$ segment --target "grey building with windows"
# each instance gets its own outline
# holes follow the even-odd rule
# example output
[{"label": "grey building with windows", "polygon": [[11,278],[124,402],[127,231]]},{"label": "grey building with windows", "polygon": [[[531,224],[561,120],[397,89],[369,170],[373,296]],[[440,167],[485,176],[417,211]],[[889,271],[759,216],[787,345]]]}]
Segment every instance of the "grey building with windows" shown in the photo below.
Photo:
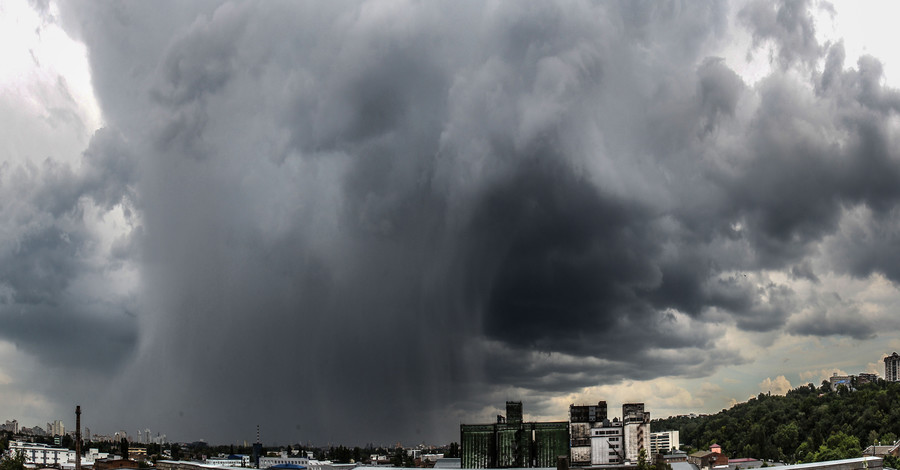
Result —
[{"label": "grey building with windows", "polygon": [[891,382],[895,382],[900,381],[900,356],[897,352],[893,352],[893,354],[884,358],[885,370],[885,380]]}]

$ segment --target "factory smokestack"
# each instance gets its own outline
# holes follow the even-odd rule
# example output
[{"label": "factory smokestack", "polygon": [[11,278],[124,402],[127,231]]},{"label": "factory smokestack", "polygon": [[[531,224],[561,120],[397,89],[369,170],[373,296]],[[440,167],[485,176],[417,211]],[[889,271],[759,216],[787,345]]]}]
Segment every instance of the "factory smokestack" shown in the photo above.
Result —
[{"label": "factory smokestack", "polygon": [[81,425],[80,420],[81,414],[80,405],[76,405],[76,424],[75,447],[75,470],[81,470]]},{"label": "factory smokestack", "polygon": [[257,438],[256,443],[253,444],[252,449],[252,461],[254,468],[259,468],[259,460],[262,455],[262,445],[260,439],[259,430],[259,426],[257,423]]}]

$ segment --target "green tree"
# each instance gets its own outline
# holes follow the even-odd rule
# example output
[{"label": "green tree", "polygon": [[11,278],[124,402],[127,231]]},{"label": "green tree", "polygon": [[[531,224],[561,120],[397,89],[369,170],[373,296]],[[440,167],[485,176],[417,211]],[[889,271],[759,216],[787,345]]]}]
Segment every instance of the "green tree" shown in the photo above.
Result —
[{"label": "green tree", "polygon": [[16,452],[16,454],[4,457],[0,460],[0,470],[25,470],[25,455],[21,452]]},{"label": "green tree", "polygon": [[790,460],[793,461],[793,456],[797,450],[800,431],[796,422],[793,422],[779,425],[776,429],[774,437],[774,445],[778,448],[782,458],[790,457]]},{"label": "green tree", "polygon": [[182,456],[182,454],[181,449],[179,444],[172,444],[170,448],[171,458],[176,461],[181,460]]},{"label": "green tree", "polygon": [[405,453],[403,449],[399,447],[397,447],[394,453],[391,458],[391,465],[395,467],[404,467],[404,461]]},{"label": "green tree", "polygon": [[[792,463],[822,458],[834,448],[826,442],[837,432],[854,437],[862,444],[870,445],[874,435],[883,444],[893,443],[900,434],[900,383],[892,383],[881,380],[875,383],[859,384],[847,393],[832,392],[828,386],[820,388],[811,384],[800,386],[783,396],[760,395],[713,415],[694,417],[675,417],[652,421],[653,429],[681,431],[682,449],[701,450],[716,442],[731,456],[788,461]],[[819,453],[819,448],[824,445],[826,453]]]},{"label": "green tree", "polygon": [[850,436],[841,431],[831,435],[821,447],[805,461],[810,462],[815,462],[846,459],[858,457],[861,453],[861,449],[859,439],[854,436]]},{"label": "green tree", "polygon": [[648,461],[647,454],[646,450],[642,446],[639,450],[639,453],[637,466],[637,470],[651,470],[651,466]]}]

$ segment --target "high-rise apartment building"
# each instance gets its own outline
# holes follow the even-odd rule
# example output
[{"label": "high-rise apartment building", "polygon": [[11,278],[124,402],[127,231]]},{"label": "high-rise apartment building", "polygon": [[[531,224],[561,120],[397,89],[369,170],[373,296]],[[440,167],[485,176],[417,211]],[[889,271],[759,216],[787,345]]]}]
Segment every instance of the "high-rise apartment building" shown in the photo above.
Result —
[{"label": "high-rise apartment building", "polygon": [[900,381],[900,356],[897,352],[893,352],[893,354],[884,358],[885,370],[885,380],[891,382],[895,382]]},{"label": "high-rise apartment building", "polygon": [[650,433],[650,456],[654,456],[658,454],[668,454],[674,449],[678,449],[680,446],[680,442],[679,431],[670,431],[654,432]]},{"label": "high-rise apartment building", "polygon": [[49,435],[54,436],[61,436],[65,435],[65,427],[61,420],[56,420],[52,423],[47,423],[47,430]]}]

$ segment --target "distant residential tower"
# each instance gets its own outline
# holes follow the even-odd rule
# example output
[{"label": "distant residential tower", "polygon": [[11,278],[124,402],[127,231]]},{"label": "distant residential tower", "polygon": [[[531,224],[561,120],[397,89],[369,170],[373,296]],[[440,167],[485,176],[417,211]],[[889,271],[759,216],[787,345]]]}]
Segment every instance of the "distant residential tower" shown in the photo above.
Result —
[{"label": "distant residential tower", "polygon": [[893,354],[884,358],[885,370],[885,380],[891,382],[895,382],[900,381],[900,356],[897,352],[893,352]]}]

